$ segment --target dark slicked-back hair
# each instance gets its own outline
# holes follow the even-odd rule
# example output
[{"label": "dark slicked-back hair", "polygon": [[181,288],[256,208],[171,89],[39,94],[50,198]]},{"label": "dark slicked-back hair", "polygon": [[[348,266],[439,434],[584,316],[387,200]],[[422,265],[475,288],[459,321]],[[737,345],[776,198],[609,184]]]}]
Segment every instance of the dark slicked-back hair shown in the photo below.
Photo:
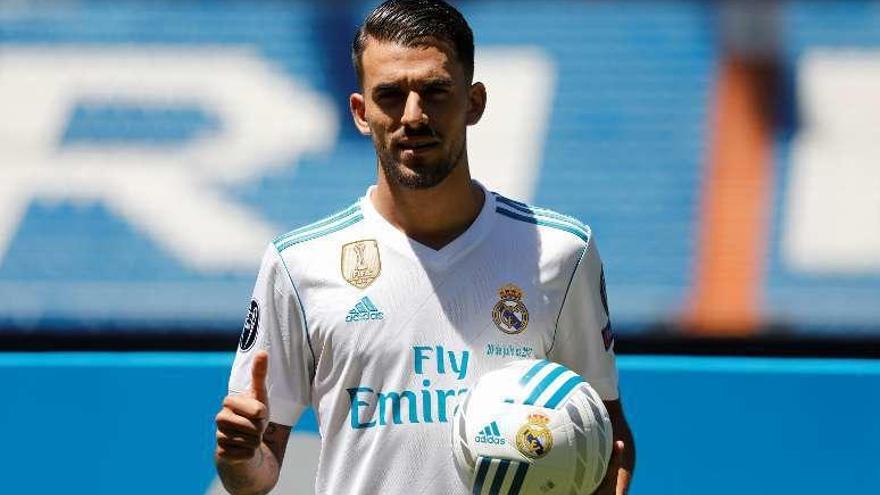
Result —
[{"label": "dark slicked-back hair", "polygon": [[383,42],[392,42],[407,46],[424,46],[438,41],[449,44],[454,49],[459,61],[463,66],[466,78],[469,82],[473,79],[474,53],[474,44],[472,31],[466,20],[458,10],[442,0],[388,0],[377,7],[369,14],[357,31],[352,44],[351,57],[360,83],[363,79],[362,57],[368,38]]}]

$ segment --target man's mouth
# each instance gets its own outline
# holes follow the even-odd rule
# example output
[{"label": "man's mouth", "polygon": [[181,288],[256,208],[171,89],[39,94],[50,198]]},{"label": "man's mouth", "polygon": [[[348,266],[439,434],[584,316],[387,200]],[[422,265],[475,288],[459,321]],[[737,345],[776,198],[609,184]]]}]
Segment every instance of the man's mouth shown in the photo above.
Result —
[{"label": "man's mouth", "polygon": [[428,141],[413,141],[399,142],[398,147],[404,152],[408,151],[416,153],[427,151],[437,147],[440,143],[434,140]]}]

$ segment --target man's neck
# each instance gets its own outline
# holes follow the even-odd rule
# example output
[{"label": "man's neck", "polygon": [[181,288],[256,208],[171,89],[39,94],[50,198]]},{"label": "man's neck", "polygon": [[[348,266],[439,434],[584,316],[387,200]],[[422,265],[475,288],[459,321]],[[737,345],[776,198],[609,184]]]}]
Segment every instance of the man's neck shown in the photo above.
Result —
[{"label": "man's neck", "polygon": [[465,232],[478,216],[485,200],[483,189],[471,180],[467,165],[460,163],[445,180],[436,186],[428,189],[409,189],[389,182],[380,167],[377,186],[371,198],[374,206],[380,215],[410,238],[437,251]]}]

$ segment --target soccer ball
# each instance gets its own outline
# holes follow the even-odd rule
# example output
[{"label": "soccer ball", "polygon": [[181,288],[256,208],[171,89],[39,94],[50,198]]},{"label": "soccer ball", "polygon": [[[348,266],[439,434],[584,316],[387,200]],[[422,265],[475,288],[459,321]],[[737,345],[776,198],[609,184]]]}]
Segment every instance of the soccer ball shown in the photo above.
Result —
[{"label": "soccer ball", "polygon": [[516,495],[591,494],[603,480],[610,458],[613,444],[612,428],[609,416],[600,397],[582,377],[563,366],[546,360],[523,360],[512,362],[500,369],[487,373],[480,378],[456,410],[452,424],[452,441],[455,463],[462,481],[477,495],[492,493]]}]

